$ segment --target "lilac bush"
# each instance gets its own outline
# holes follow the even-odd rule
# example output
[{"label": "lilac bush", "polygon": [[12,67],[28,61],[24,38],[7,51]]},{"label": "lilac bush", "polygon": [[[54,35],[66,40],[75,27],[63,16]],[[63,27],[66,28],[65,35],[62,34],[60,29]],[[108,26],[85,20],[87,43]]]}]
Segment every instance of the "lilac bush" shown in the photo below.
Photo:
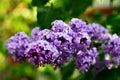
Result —
[{"label": "lilac bush", "polygon": [[[52,29],[46,29],[42,30],[38,27],[34,28],[31,32],[31,36],[29,38],[24,32],[20,32],[16,34],[10,38],[6,41],[6,48],[8,49],[9,53],[13,55],[14,59],[17,61],[22,61],[27,60],[32,64],[38,67],[40,66],[44,66],[47,64],[49,64],[55,67],[59,67],[70,61],[72,59],[76,60],[75,61],[76,68],[82,73],[88,72],[90,67],[92,67],[94,73],[96,73],[96,74],[106,68],[110,69],[114,67],[118,67],[120,64],[120,37],[116,35],[118,34],[111,35],[109,32],[109,30],[102,26],[96,23],[87,24],[86,22],[82,20],[77,18],[73,18],[68,24],[61,20],[56,20],[51,23],[52,27]],[[105,57],[101,60],[99,54],[101,54]],[[101,44],[98,46],[96,46],[94,42],[99,43]],[[103,53],[101,53],[101,52],[98,48],[103,48],[101,49]]]}]

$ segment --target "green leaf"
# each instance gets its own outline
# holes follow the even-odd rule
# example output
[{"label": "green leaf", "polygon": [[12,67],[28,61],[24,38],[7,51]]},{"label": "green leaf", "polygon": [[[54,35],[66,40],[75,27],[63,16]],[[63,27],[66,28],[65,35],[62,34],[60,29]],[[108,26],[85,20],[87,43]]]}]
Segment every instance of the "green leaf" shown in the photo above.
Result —
[{"label": "green leaf", "polygon": [[38,23],[42,29],[49,28],[47,29],[51,28],[51,22],[57,19],[62,19],[60,17],[61,11],[57,9],[55,9],[51,7],[42,7],[38,8],[37,12],[38,11],[37,15]]},{"label": "green leaf", "polygon": [[83,13],[84,13],[84,12],[88,6],[90,6],[92,4],[92,0],[64,0],[64,4],[66,12],[67,11],[72,11],[72,14],[70,14],[74,17],[76,17]]},{"label": "green leaf", "polygon": [[46,4],[49,0],[32,0],[33,7],[34,6],[42,6]]},{"label": "green leaf", "polygon": [[120,28],[120,24],[119,26],[120,20],[120,15],[110,15],[107,19],[107,24],[112,26],[112,33],[118,33],[116,34],[120,35],[120,30],[119,32]]},{"label": "green leaf", "polygon": [[[95,78],[95,80],[118,80],[120,71],[120,67],[119,69],[114,69],[110,70],[106,69],[99,73]],[[118,72],[119,72],[119,73],[118,74]]]},{"label": "green leaf", "polygon": [[73,73],[75,68],[74,60],[70,60],[72,61],[67,65],[61,67],[60,69],[62,77],[62,80],[69,80],[69,79]]},{"label": "green leaf", "polygon": [[[85,10],[90,4],[91,6],[92,0],[75,0],[77,1],[69,0],[53,0],[55,1],[51,2],[49,6],[38,6],[37,11],[37,16],[39,27],[40,25],[42,29],[46,28],[50,29],[48,28],[51,28],[51,22],[57,19],[68,20],[70,20],[70,18],[77,17],[79,17],[80,14],[84,13]],[[38,1],[37,3],[39,3]]]}]

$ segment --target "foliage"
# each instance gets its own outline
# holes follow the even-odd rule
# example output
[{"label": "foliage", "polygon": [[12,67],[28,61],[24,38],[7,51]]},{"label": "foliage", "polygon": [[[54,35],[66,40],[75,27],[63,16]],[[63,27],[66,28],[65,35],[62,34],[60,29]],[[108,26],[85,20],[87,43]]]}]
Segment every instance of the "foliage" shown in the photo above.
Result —
[{"label": "foliage", "polygon": [[[27,63],[21,64],[17,62],[16,62],[12,60],[10,55],[8,55],[7,51],[5,48],[4,44],[7,38],[19,31],[24,31],[29,34],[31,29],[32,28],[36,26],[40,26],[41,29],[50,28],[51,28],[51,23],[53,20],[60,19],[65,20],[63,21],[68,22],[71,18],[78,17],[76,18],[81,18],[89,23],[94,22],[100,23],[102,25],[106,27],[110,30],[111,33],[117,33],[120,37],[120,24],[119,26],[120,18],[120,7],[118,7],[112,8],[112,12],[109,13],[111,14],[104,14],[104,12],[98,11],[93,12],[93,13],[94,14],[90,15],[85,14],[88,12],[86,11],[92,4],[93,0],[31,0],[1,0],[0,5],[0,33],[1,31],[0,38],[0,58],[4,60],[1,60],[0,63],[0,78],[3,80],[24,80],[22,79],[29,80],[33,80],[38,78],[42,79],[42,77],[48,77],[43,79],[50,80],[50,79],[53,80],[120,80],[120,66],[119,68],[110,70],[106,69],[101,72],[97,75],[93,75],[90,69],[89,72],[84,74],[77,73],[74,68],[76,68],[75,67],[72,61],[69,63],[63,66],[59,69],[56,69],[54,72],[53,69],[50,65],[48,65],[43,68],[38,68],[38,70],[36,70],[36,68],[31,65]],[[74,74],[75,72],[77,76],[73,78],[72,77]],[[113,1],[115,0],[110,0]],[[37,7],[37,11],[36,9]],[[36,14],[37,12],[37,16]]]},{"label": "foliage", "polygon": [[[49,28],[51,27],[50,24],[52,21],[56,19],[69,20],[74,17],[79,17],[79,15],[83,13],[88,6],[91,5],[92,1],[93,0],[74,0],[76,1],[70,0],[51,0],[47,2],[48,1],[40,0],[33,0],[33,5],[38,7],[37,12],[37,17],[39,26],[41,26],[41,28]],[[37,3],[42,3],[38,5]]]}]

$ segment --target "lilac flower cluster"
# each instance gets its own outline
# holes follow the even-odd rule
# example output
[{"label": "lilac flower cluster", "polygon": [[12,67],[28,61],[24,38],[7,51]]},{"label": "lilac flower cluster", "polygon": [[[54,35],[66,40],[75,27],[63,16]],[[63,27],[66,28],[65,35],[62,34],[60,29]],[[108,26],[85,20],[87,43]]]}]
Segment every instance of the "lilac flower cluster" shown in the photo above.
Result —
[{"label": "lilac flower cluster", "polygon": [[[9,53],[13,55],[14,59],[18,61],[23,61],[27,59],[30,63],[38,67],[39,66],[44,66],[47,64],[49,64],[55,67],[58,67],[62,65],[67,62],[69,62],[71,58],[74,58],[75,60],[75,64],[79,71],[83,73],[88,71],[91,66],[95,67],[92,69],[95,69],[99,64],[99,52],[97,49],[98,46],[96,47],[93,42],[94,41],[101,43],[101,45],[105,53],[104,56],[105,56],[104,60],[101,61],[102,64],[106,64],[106,61],[110,62],[105,65],[104,66],[109,68],[111,64],[115,63],[114,64],[115,66],[119,66],[120,56],[120,38],[116,35],[111,36],[108,30],[102,26],[96,23],[88,24],[80,19],[76,18],[74,18],[67,24],[61,20],[56,20],[51,23],[52,27],[52,29],[51,30],[47,29],[41,30],[41,29],[37,27],[32,30],[31,33],[31,37],[28,37],[25,33],[21,32],[18,33],[13,36],[6,41],[6,48],[8,49]],[[106,55],[110,55],[109,56],[109,60],[107,57],[106,59]],[[105,44],[106,40],[109,43]],[[112,53],[112,56],[110,56],[111,55]]]},{"label": "lilac flower cluster", "polygon": [[97,60],[94,66],[94,69],[93,70],[95,74],[97,74],[101,71],[106,68],[110,69],[114,68],[118,68],[120,65],[120,37],[116,34],[110,35],[109,33],[109,40],[108,38],[107,42],[103,43],[102,44],[101,46],[104,52],[104,59],[102,60]]},{"label": "lilac flower cluster", "polygon": [[[103,44],[102,47],[104,49],[105,55],[108,55],[105,57],[109,57],[109,59],[106,59],[109,60],[110,63],[109,64],[110,66],[108,66],[109,68],[114,67],[118,67],[120,64],[120,38],[117,34],[113,34],[110,38],[110,39],[107,44]],[[113,66],[111,66],[111,65],[112,65]]]},{"label": "lilac flower cluster", "polygon": [[88,50],[84,52],[85,51],[80,51],[77,53],[76,62],[75,61],[77,68],[78,66],[78,68],[82,73],[87,72],[89,68],[91,65],[91,64],[95,64],[97,56],[98,56],[98,52],[96,48],[92,48],[91,50]]},{"label": "lilac flower cluster", "polygon": [[8,40],[6,42],[6,48],[8,49],[9,53],[13,55],[14,59],[18,61],[24,61],[25,59],[26,58],[24,53],[27,48],[28,48],[28,44],[30,43],[30,39],[24,32],[20,32],[18,33],[13,36]]},{"label": "lilac flower cluster", "polygon": [[100,25],[95,23],[91,24],[89,24],[88,27],[88,33],[92,39],[97,40],[101,42],[103,42],[107,40],[109,40],[110,34],[109,34],[107,29]]}]

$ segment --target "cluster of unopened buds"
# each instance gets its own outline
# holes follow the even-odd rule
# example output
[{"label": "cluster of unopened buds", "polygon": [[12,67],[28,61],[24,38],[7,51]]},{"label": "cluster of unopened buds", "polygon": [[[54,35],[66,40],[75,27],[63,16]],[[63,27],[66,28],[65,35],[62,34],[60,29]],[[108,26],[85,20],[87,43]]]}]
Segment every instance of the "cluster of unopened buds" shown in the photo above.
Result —
[{"label": "cluster of unopened buds", "polygon": [[[111,35],[107,29],[100,25],[95,23],[89,24],[88,24],[80,19],[76,18],[74,18],[67,24],[61,20],[56,20],[51,23],[52,26],[52,30],[46,29],[41,30],[41,29],[37,27],[32,30],[31,33],[30,37],[23,32],[19,32],[17,33],[13,36],[9,38],[6,42],[6,48],[8,49],[9,53],[13,55],[13,58],[17,61],[24,61],[26,60],[37,67],[42,66],[46,66],[44,65],[49,64],[55,67],[59,67],[63,65],[71,60],[72,57],[75,61],[76,68],[82,73],[84,73],[88,71],[91,66],[95,74],[99,72],[105,68],[111,69],[112,68],[117,68],[120,64],[120,37],[115,34]],[[103,57],[101,60],[100,55],[103,55]]]}]

